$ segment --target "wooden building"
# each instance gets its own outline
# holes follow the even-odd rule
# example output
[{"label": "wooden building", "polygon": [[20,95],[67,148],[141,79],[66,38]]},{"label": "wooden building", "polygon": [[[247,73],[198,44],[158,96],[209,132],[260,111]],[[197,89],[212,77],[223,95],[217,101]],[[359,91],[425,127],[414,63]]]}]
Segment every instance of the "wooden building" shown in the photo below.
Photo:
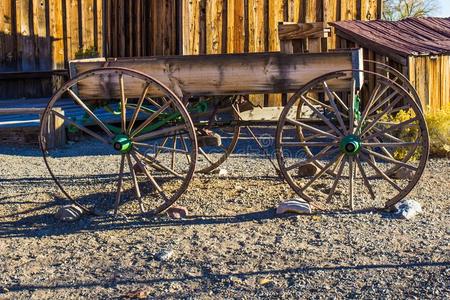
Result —
[{"label": "wooden building", "polygon": [[331,23],[340,39],[340,47],[344,48],[351,47],[363,47],[367,59],[380,61],[391,65],[403,73],[414,85],[425,107],[436,110],[450,104],[450,18],[412,18],[394,22],[377,20],[373,21],[343,21]]},{"label": "wooden building", "polygon": [[[300,22],[304,23],[319,21],[328,22],[340,20],[374,20],[380,16],[382,0],[184,0],[0,0],[0,98],[35,97],[49,96],[64,76],[68,61],[77,57],[96,55],[109,57],[223,53],[277,51],[281,48],[278,36],[278,22]],[[336,39],[333,34],[328,42],[332,49]]]}]

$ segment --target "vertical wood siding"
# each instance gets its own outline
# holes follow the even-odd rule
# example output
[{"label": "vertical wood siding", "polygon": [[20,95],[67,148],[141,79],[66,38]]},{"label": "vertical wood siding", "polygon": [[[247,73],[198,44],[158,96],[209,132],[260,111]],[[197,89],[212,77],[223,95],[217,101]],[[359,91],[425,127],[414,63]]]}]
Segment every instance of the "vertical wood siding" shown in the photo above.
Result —
[{"label": "vertical wood siding", "polygon": [[450,104],[450,56],[446,55],[441,55],[437,56],[421,56],[417,57],[411,56],[408,60],[408,68],[409,78],[419,95],[424,106],[434,111],[442,108]]},{"label": "vertical wood siding", "polygon": [[0,72],[11,71],[33,71],[65,68],[67,61],[74,58],[79,49],[87,49],[93,47],[102,55],[102,0],[0,0]]}]

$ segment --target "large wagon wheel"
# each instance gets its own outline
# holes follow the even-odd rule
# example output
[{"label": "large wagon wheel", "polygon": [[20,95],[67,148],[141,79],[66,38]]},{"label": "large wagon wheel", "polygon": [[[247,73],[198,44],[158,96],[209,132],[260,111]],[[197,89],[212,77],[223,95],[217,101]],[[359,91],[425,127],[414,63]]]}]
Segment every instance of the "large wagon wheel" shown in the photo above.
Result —
[{"label": "large wagon wheel", "polygon": [[[277,157],[280,169],[287,182],[302,198],[323,208],[326,203],[332,203],[338,207],[342,205],[362,209],[369,208],[392,207],[410,192],[418,181],[424,169],[428,157],[429,147],[428,132],[422,111],[410,94],[398,84],[383,76],[372,72],[357,70],[330,73],[310,82],[291,98],[283,111],[277,128],[276,139]],[[370,93],[360,93],[368,96],[360,100],[356,82],[351,76],[356,74],[374,75],[379,85]],[[310,174],[298,174],[298,169],[309,164],[317,165],[317,172]]]},{"label": "large wagon wheel", "polygon": [[[85,72],[65,84],[51,99],[45,111],[42,124],[47,124],[47,120],[51,117],[63,119],[68,130],[83,132],[84,136],[79,142],[61,149],[49,149],[45,138],[47,127],[41,126],[40,143],[45,162],[51,175],[63,193],[71,200],[88,211],[107,210],[114,207],[116,213],[118,206],[125,203],[132,208],[138,205],[141,211],[156,214],[166,209],[178,199],[187,188],[195,169],[197,143],[193,123],[185,107],[175,94],[158,81],[142,73],[122,68],[102,68]],[[169,147],[159,147],[161,140],[184,134],[183,144],[190,150],[175,150]],[[177,161],[175,167],[171,162],[171,155],[174,151],[183,152],[184,160]],[[149,159],[149,153],[162,152],[157,159]],[[63,107],[64,114],[53,111],[54,107]],[[62,97],[68,95],[71,101]]]}]

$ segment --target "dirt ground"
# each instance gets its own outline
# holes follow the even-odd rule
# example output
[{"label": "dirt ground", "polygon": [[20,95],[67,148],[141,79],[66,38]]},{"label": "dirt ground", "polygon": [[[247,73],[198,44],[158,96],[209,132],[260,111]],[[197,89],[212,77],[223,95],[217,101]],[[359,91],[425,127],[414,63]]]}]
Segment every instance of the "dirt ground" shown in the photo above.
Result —
[{"label": "dirt ground", "polygon": [[[274,209],[280,201],[294,196],[290,188],[276,177],[268,161],[257,157],[248,158],[238,157],[230,159],[225,166],[229,174],[221,179],[217,175],[199,176],[179,203],[189,208],[191,216],[183,220],[171,220],[165,217],[147,219],[138,215],[87,217],[73,223],[64,223],[55,219],[54,212],[62,205],[67,203],[50,178],[37,149],[13,149],[1,146],[0,153],[0,299],[120,299],[128,297],[201,299],[218,298],[252,299],[257,298],[291,298],[326,299],[330,298],[381,299],[450,299],[450,160],[431,159],[422,180],[409,196],[423,204],[424,213],[411,220],[399,219],[388,213],[321,213],[305,216],[277,217]],[[169,259],[161,259],[162,254],[173,254]]]}]

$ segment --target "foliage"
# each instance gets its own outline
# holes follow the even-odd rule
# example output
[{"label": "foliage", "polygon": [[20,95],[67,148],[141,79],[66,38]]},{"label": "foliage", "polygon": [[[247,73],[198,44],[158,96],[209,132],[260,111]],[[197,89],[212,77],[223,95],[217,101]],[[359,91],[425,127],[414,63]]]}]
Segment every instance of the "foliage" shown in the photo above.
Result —
[{"label": "foliage", "polygon": [[78,59],[92,58],[96,58],[100,56],[98,52],[95,47],[85,48],[87,49],[80,48],[75,54],[75,58]]},{"label": "foliage", "polygon": [[430,139],[430,155],[436,157],[450,157],[450,105],[448,105],[440,110],[434,112],[429,110],[426,114],[426,119],[429,131]]},{"label": "foliage", "polygon": [[[419,135],[419,130],[418,121],[415,121],[409,124],[412,126],[404,126],[393,135],[406,142],[412,142],[416,141]],[[387,121],[398,124],[406,121],[415,117],[416,115],[412,108],[407,111],[405,110],[400,110],[397,114],[389,116],[387,119]],[[397,147],[393,154],[394,158],[398,160],[403,160],[410,152],[412,147]],[[417,160],[421,155],[421,149],[418,148],[414,153],[410,159],[413,160]]]},{"label": "foliage", "polygon": [[382,15],[384,20],[394,21],[403,19],[411,17],[425,17],[436,11],[438,7],[436,0],[383,0],[383,11]]}]

